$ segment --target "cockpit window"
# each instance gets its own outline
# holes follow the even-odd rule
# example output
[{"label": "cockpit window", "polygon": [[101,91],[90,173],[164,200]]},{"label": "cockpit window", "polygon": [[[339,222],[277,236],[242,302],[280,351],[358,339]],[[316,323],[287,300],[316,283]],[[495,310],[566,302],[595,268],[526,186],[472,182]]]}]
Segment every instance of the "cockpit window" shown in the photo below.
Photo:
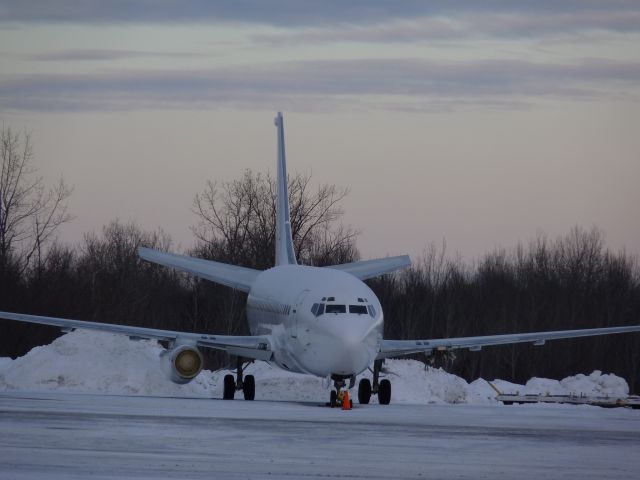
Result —
[{"label": "cockpit window", "polygon": [[345,305],[333,304],[327,304],[326,306],[326,310],[325,310],[327,314],[332,313],[346,313],[346,307]]},{"label": "cockpit window", "polygon": [[324,304],[320,303],[314,303],[312,306],[311,311],[314,315],[314,316],[318,317],[321,316],[324,312]]},{"label": "cockpit window", "polygon": [[371,317],[375,318],[376,314],[376,312],[373,306],[371,305],[366,306],[368,307],[369,313]]},{"label": "cockpit window", "polygon": [[365,305],[349,305],[349,313],[362,314],[368,314],[367,309]]}]

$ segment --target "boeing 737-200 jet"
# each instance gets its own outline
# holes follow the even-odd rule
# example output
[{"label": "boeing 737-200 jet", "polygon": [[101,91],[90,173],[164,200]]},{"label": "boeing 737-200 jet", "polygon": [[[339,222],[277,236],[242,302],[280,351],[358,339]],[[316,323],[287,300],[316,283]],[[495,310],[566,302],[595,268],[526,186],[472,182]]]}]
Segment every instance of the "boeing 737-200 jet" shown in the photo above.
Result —
[{"label": "boeing 737-200 jet", "polygon": [[243,375],[244,361],[263,360],[289,371],[309,374],[333,380],[334,389],[330,392],[330,403],[333,407],[347,384],[353,389],[357,376],[373,365],[373,381],[361,378],[358,388],[358,401],[363,404],[369,403],[372,394],[378,395],[379,404],[389,404],[391,399],[391,382],[387,379],[379,379],[383,359],[422,352],[427,353],[465,348],[474,351],[486,346],[526,342],[542,346],[546,340],[640,331],[640,325],[631,326],[455,338],[412,340],[387,340],[383,338],[383,309],[376,295],[363,281],[409,266],[411,261],[407,255],[322,267],[303,266],[297,263],[292,237],[288,200],[283,117],[279,112],[274,122],[277,128],[277,182],[275,267],[263,271],[143,248],[138,249],[143,259],[192,274],[248,293],[246,311],[252,336],[225,336],[208,333],[189,333],[4,312],[0,312],[0,318],[56,326],[66,331],[77,329],[92,329],[126,335],[133,339],[153,339],[165,342],[168,346],[161,356],[160,362],[172,381],[183,384],[193,380],[204,366],[200,348],[220,349],[238,357],[236,376],[227,375],[224,380],[224,399],[233,399],[236,391],[242,390],[246,400],[253,400],[255,395],[255,378],[251,375]]}]

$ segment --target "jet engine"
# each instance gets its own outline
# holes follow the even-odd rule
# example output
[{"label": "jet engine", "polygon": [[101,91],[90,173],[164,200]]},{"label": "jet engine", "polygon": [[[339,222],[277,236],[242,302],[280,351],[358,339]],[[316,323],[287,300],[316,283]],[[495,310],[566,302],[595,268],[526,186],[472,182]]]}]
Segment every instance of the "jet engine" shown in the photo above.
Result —
[{"label": "jet engine", "polygon": [[185,384],[191,381],[199,374],[203,367],[203,358],[197,347],[188,345],[180,345],[165,351],[161,354],[161,361],[163,370],[171,381],[177,384]]}]

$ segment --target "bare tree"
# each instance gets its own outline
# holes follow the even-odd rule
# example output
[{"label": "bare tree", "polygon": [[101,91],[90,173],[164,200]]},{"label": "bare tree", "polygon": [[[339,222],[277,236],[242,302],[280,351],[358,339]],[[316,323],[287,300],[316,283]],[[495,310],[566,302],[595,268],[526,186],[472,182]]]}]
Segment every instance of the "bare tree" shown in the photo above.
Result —
[{"label": "bare tree", "polygon": [[[198,217],[198,224],[191,228],[199,242],[198,253],[211,258],[257,268],[268,268],[273,265],[274,249],[276,191],[275,180],[268,174],[254,173],[248,169],[241,179],[228,182],[208,182],[204,191],[196,196],[194,202],[194,212]],[[305,264],[320,265],[353,261],[358,256],[355,241],[358,231],[336,224],[343,213],[338,204],[348,193],[348,189],[341,189],[333,185],[319,185],[315,191],[311,188],[310,175],[297,174],[289,178],[289,194],[292,235],[297,256],[300,262]]]},{"label": "bare tree", "polygon": [[42,262],[43,249],[60,225],[72,219],[67,210],[66,202],[72,191],[61,178],[54,187],[47,189],[41,176],[37,175],[37,169],[32,165],[33,155],[30,133],[14,133],[10,128],[3,125],[0,135],[0,157],[2,162],[0,176],[0,265],[6,265],[9,260],[14,260],[20,273],[25,271],[35,259],[38,265]]}]

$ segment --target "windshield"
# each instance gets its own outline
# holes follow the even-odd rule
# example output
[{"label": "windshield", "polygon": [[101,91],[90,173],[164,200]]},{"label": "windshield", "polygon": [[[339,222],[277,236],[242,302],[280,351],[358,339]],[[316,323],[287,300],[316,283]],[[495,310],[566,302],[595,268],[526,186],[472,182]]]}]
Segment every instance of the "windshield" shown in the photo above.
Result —
[{"label": "windshield", "polygon": [[365,314],[365,316],[368,312],[367,309],[365,305],[349,305],[349,313],[361,314]]},{"label": "windshield", "polygon": [[327,304],[325,308],[325,313],[346,313],[346,307],[345,305],[333,304]]},{"label": "windshield", "polygon": [[[334,304],[314,303],[311,308],[311,313],[317,317],[330,313],[337,314],[342,314],[347,312],[347,305],[339,304]],[[370,305],[352,305],[348,305],[348,312],[351,314],[366,315],[368,314],[375,319],[375,309]]]}]

